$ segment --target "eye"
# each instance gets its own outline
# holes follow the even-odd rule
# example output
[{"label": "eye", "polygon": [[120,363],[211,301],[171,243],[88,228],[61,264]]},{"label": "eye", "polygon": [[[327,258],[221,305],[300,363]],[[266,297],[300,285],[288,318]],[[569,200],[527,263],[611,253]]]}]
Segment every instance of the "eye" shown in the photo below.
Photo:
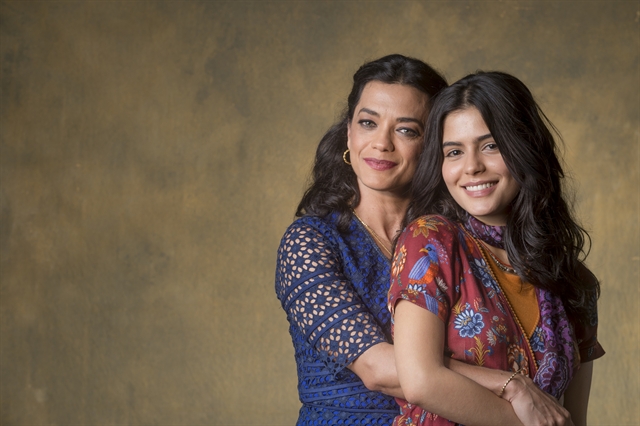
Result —
[{"label": "eye", "polygon": [[491,151],[499,151],[499,149],[498,145],[494,142],[488,142],[484,147],[484,149]]},{"label": "eye", "polygon": [[373,121],[365,119],[362,119],[357,122],[364,128],[371,128],[375,127],[376,124]]},{"label": "eye", "polygon": [[458,149],[452,149],[448,151],[445,151],[444,153],[445,157],[454,157],[458,156],[462,154],[462,151]]},{"label": "eye", "polygon": [[411,128],[399,128],[397,131],[403,135],[413,138],[421,136],[419,135],[421,134],[417,131]]}]

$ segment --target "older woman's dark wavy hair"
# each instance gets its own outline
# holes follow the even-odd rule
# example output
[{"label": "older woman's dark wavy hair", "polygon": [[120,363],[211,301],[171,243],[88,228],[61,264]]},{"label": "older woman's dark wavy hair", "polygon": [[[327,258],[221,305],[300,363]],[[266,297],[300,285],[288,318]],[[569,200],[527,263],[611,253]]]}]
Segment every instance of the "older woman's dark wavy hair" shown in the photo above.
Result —
[{"label": "older woman's dark wavy hair", "polygon": [[354,75],[352,90],[348,97],[347,106],[339,122],[333,125],[322,138],[317,149],[311,182],[297,208],[296,216],[314,215],[323,217],[332,212],[338,212],[340,216],[338,224],[341,231],[346,231],[352,216],[352,209],[360,203],[360,196],[356,176],[351,166],[343,162],[343,154],[347,147],[347,125],[352,119],[363,90],[369,82],[378,81],[391,84],[401,84],[411,86],[428,95],[429,100],[447,85],[445,79],[429,65],[417,59],[397,54],[392,54],[362,65]]},{"label": "older woman's dark wavy hair", "polygon": [[477,72],[462,79],[441,92],[434,101],[425,132],[425,144],[412,185],[412,198],[406,219],[407,223],[424,214],[438,214],[463,222],[468,214],[452,198],[442,178],[443,150],[443,129],[446,118],[453,112],[473,107],[477,108],[498,146],[508,170],[521,187],[510,207],[504,240],[509,259],[523,281],[545,289],[561,297],[567,310],[572,317],[588,322],[586,306],[600,294],[597,280],[584,266],[580,260],[588,254],[585,244],[590,240],[588,234],[575,220],[562,188],[563,171],[557,153],[557,147],[552,131],[557,134],[556,129],[540,109],[529,90],[519,79],[503,72]]}]

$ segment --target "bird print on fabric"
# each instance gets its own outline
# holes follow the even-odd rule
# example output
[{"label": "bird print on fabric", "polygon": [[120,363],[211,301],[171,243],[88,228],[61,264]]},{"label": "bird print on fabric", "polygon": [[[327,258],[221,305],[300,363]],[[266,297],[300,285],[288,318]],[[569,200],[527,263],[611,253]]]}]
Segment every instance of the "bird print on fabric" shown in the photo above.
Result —
[{"label": "bird print on fabric", "polygon": [[424,248],[420,249],[420,253],[425,253],[426,255],[422,257],[415,263],[408,276],[412,283],[425,284],[432,282],[437,274],[439,269],[438,258],[436,247],[432,244],[427,244]]}]

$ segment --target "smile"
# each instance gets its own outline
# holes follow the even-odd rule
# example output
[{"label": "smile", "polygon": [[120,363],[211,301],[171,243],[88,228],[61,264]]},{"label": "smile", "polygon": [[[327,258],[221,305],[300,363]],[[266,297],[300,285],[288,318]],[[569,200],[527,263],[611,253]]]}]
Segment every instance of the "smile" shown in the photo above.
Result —
[{"label": "smile", "polygon": [[486,183],[482,184],[474,186],[465,186],[464,188],[468,191],[479,191],[493,186],[497,184],[495,183]]},{"label": "smile", "polygon": [[380,171],[383,171],[391,169],[398,165],[397,164],[397,163],[390,161],[383,160],[379,160],[372,158],[366,158],[365,161],[372,169]]}]

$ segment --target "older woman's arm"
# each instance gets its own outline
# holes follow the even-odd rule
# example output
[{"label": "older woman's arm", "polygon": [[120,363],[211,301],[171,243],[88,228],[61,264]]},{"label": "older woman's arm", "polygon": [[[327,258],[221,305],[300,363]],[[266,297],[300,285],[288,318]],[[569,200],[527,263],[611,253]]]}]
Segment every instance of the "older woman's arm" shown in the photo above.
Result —
[{"label": "older woman's arm", "polygon": [[393,344],[385,343],[380,343],[371,347],[358,357],[353,363],[347,367],[360,377],[364,384],[369,390],[381,392],[399,398],[404,398],[397,374],[394,350]]}]

